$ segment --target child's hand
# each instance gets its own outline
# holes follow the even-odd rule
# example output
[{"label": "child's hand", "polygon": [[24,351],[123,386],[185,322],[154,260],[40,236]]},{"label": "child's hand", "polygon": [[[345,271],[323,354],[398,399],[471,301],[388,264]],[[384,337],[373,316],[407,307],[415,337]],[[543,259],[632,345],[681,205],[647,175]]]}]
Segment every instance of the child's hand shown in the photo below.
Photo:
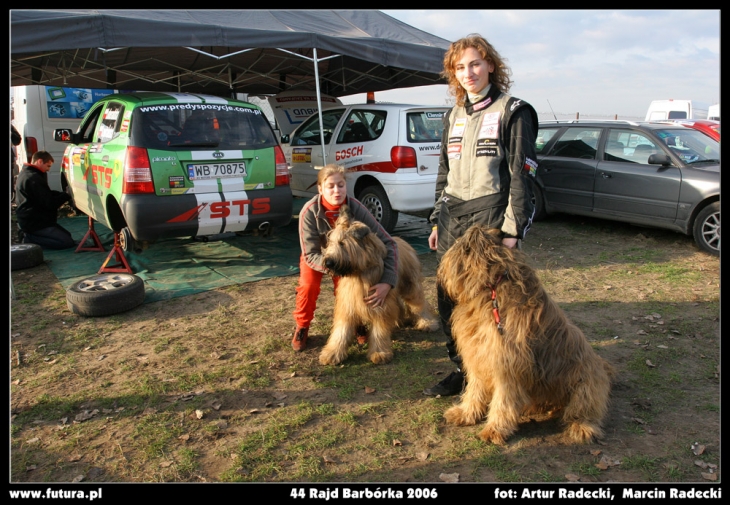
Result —
[{"label": "child's hand", "polygon": [[384,283],[380,283],[370,288],[368,295],[364,300],[367,304],[375,308],[383,305],[388,293],[391,289],[390,284]]}]

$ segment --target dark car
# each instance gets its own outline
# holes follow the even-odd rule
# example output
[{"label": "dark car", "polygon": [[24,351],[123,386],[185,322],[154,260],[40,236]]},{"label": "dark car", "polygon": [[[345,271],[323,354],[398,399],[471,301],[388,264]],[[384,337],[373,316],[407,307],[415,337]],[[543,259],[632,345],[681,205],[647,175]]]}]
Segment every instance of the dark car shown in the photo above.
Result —
[{"label": "dark car", "polygon": [[720,176],[719,143],[701,131],[676,124],[618,121],[569,120],[540,122],[536,145],[539,165],[534,188],[536,221],[552,213],[559,212],[627,222],[639,225],[670,229],[692,236],[701,249],[717,256],[720,250]]}]

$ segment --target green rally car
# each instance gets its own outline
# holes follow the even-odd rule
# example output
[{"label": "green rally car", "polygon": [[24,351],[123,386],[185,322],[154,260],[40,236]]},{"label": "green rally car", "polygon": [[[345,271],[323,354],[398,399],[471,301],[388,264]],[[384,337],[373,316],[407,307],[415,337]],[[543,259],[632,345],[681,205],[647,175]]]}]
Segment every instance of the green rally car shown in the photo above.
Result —
[{"label": "green rally car", "polygon": [[77,132],[67,129],[54,130],[54,139],[69,143],[61,160],[62,186],[72,197],[73,205],[79,210],[118,233],[123,250],[141,251],[150,243],[162,238],[208,236],[257,228],[268,232],[288,224],[292,217],[292,196],[286,159],[264,114],[257,106],[241,101],[213,96],[183,93],[137,92],[109,95],[96,103],[85,116]]}]

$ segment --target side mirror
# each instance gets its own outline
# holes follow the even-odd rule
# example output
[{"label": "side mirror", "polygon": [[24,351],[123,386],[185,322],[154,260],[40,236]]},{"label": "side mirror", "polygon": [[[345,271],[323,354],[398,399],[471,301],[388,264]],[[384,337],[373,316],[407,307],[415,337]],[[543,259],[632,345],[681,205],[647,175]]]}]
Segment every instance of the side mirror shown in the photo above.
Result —
[{"label": "side mirror", "polygon": [[70,129],[55,129],[53,133],[53,137],[55,141],[60,142],[68,143],[72,142],[73,136],[73,131]]},{"label": "side mirror", "polygon": [[651,154],[648,159],[648,164],[656,164],[664,166],[668,166],[671,165],[671,161],[669,155],[662,153],[658,153],[656,154]]},{"label": "side mirror", "polygon": [[289,144],[290,142],[290,136],[289,134],[285,134],[280,137],[280,140],[282,144]]}]

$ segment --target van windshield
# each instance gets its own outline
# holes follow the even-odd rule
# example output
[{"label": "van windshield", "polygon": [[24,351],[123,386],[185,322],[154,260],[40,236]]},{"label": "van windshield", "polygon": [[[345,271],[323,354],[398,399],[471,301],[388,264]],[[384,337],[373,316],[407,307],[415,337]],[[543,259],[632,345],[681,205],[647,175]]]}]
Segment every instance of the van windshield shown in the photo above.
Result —
[{"label": "van windshield", "polygon": [[266,148],[276,146],[277,142],[271,127],[263,113],[257,109],[226,105],[172,104],[170,105],[140,106],[135,109],[132,118],[131,144],[135,146],[161,150],[195,150],[199,149],[238,150]]}]

